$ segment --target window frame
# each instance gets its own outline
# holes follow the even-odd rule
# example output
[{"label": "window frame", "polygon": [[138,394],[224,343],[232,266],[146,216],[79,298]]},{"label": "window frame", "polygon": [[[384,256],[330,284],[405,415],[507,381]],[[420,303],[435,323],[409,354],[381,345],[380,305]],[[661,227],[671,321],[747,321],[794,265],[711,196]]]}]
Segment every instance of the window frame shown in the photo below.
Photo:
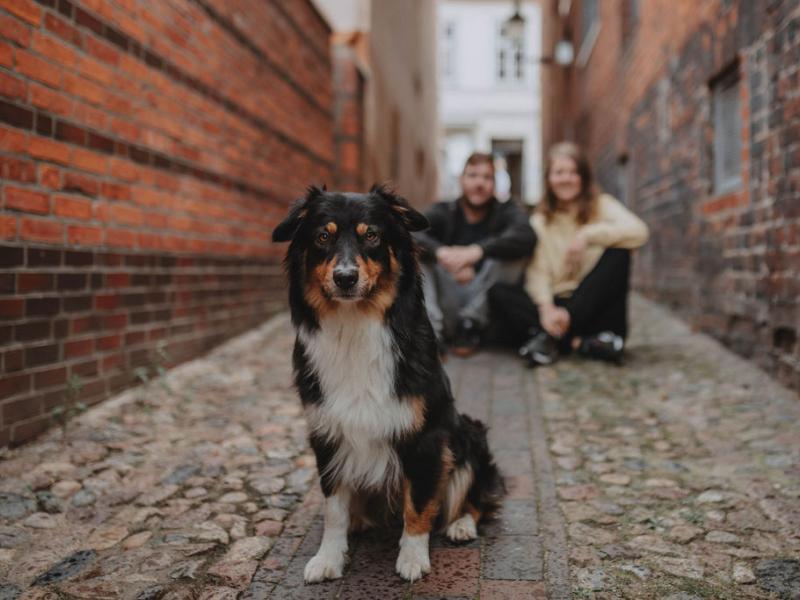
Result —
[{"label": "window frame", "polygon": [[496,25],[494,65],[494,78],[497,83],[504,86],[523,86],[527,84],[529,78],[525,51],[527,36],[523,36],[521,40],[514,41],[506,36],[504,32],[504,21],[498,21]]},{"label": "window frame", "polygon": [[[741,78],[738,64],[735,64],[712,81],[710,87],[711,109],[711,123],[713,131],[712,152],[712,178],[714,195],[722,195],[740,190],[742,183],[742,135],[743,127],[741,107]],[[734,164],[729,166],[727,159],[734,158]],[[733,143],[733,151],[728,147]]]}]

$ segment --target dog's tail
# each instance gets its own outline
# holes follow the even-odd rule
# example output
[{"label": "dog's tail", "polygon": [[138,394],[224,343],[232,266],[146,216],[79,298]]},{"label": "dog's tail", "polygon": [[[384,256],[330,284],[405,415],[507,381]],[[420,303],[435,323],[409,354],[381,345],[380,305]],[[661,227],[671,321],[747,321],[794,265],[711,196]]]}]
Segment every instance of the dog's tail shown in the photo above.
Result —
[{"label": "dog's tail", "polygon": [[489,449],[487,435],[487,427],[480,421],[464,414],[460,415],[462,432],[468,441],[469,453],[467,460],[473,470],[473,480],[466,497],[467,502],[479,511],[481,520],[492,517],[500,507],[502,500],[506,493],[506,485],[503,477],[493,458]]}]

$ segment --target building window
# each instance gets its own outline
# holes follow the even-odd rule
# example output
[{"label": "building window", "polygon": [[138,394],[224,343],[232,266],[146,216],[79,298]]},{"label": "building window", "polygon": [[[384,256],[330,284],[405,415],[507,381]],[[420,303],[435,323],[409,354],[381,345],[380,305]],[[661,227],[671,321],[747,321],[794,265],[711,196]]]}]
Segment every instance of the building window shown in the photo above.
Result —
[{"label": "building window", "polygon": [[522,39],[514,39],[506,35],[502,23],[496,27],[497,34],[496,78],[499,82],[512,83],[521,83],[525,81],[524,35]]},{"label": "building window", "polygon": [[713,152],[714,190],[716,194],[726,193],[738,189],[741,183],[741,134],[742,128],[739,89],[739,75],[737,67],[724,74],[711,84],[713,124],[714,132]]},{"label": "building window", "polygon": [[448,21],[443,24],[442,32],[440,40],[441,72],[442,79],[446,82],[453,83],[456,81],[456,58],[457,54],[456,41],[456,29],[454,21]]}]

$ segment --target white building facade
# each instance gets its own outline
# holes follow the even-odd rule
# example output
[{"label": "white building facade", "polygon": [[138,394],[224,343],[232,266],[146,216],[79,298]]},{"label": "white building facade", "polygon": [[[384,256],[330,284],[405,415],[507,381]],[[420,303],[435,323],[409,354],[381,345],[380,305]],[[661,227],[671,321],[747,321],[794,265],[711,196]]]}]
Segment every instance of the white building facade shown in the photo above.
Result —
[{"label": "white building facade", "polygon": [[[514,13],[515,3],[511,0],[439,0],[437,17],[439,49],[439,119],[441,128],[440,195],[444,198],[456,197],[460,191],[458,179],[466,159],[472,151],[490,152],[495,156],[498,173],[497,189],[500,200],[512,197],[527,204],[538,202],[542,187],[540,62],[542,43],[541,9],[537,1],[522,1],[519,5],[525,28],[522,44],[516,43],[506,33],[504,24]],[[505,165],[507,175],[501,170]]]}]

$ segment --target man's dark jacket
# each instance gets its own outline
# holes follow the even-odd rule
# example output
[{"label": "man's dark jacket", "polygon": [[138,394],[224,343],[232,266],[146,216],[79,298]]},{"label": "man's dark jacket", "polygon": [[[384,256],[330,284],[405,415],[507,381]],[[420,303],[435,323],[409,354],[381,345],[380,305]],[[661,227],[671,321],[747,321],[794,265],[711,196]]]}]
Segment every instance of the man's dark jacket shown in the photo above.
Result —
[{"label": "man's dark jacket", "polygon": [[[477,243],[484,250],[484,257],[502,260],[517,260],[531,255],[536,243],[536,236],[524,211],[513,201],[502,203],[492,198],[492,206],[488,218],[489,236]],[[455,228],[458,218],[464,219],[462,208],[458,200],[439,202],[430,207],[425,213],[431,227],[425,231],[414,234],[420,248],[422,261],[434,263],[436,250],[442,246],[449,246],[455,243]]]}]

